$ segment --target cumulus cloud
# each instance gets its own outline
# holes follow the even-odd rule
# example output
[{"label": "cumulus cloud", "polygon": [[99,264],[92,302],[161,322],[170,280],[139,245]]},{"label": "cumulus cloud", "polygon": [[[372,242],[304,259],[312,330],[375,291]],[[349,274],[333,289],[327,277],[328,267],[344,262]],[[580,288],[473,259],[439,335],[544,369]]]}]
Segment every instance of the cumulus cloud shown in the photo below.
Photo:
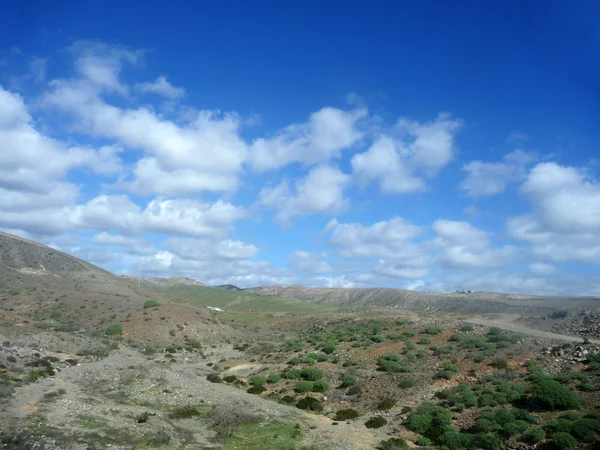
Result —
[{"label": "cumulus cloud", "polygon": [[423,190],[426,186],[426,179],[433,177],[452,160],[454,151],[454,136],[462,123],[446,114],[440,114],[436,120],[424,124],[404,119],[400,120],[394,130],[394,134],[385,134],[376,139],[367,151],[356,155],[352,159],[352,165],[354,174],[362,185],[378,180],[382,193],[408,193]]},{"label": "cumulus cloud", "polygon": [[460,183],[460,188],[470,196],[475,198],[489,196],[504,192],[508,183],[520,181],[527,177],[526,165],[534,160],[532,155],[521,150],[517,150],[504,156],[504,161],[497,163],[488,163],[480,161],[473,161],[466,164],[461,169],[467,173],[466,178]]},{"label": "cumulus cloud", "polygon": [[324,274],[332,272],[333,270],[332,266],[326,261],[327,255],[325,252],[314,253],[303,251],[297,251],[288,256],[288,264],[294,269],[303,273],[310,274]]},{"label": "cumulus cloud", "polygon": [[255,140],[250,147],[250,164],[253,169],[260,172],[281,168],[293,162],[299,162],[308,165],[325,162],[340,156],[342,150],[350,148],[356,144],[362,137],[362,133],[358,127],[360,120],[367,116],[367,110],[363,108],[348,111],[327,107],[317,112],[312,114],[306,123],[291,125],[279,132],[273,138],[260,138]]},{"label": "cumulus cloud", "polygon": [[437,234],[432,243],[442,248],[441,252],[435,258],[436,263],[443,267],[450,268],[470,268],[501,267],[512,263],[518,255],[518,250],[515,246],[507,245],[497,248],[492,247],[488,233],[473,226],[467,222],[443,220],[438,220],[433,223],[432,228]]},{"label": "cumulus cloud", "polygon": [[[43,107],[60,110],[72,118],[74,128],[81,132],[104,138],[116,140],[119,144],[129,148],[143,150],[146,156],[137,163],[131,187],[134,191],[146,194],[175,195],[205,190],[214,191],[233,191],[237,186],[238,175],[247,156],[247,145],[238,135],[241,122],[236,114],[222,114],[217,111],[188,111],[183,122],[174,122],[159,115],[149,107],[121,108],[107,101],[104,94],[115,91],[126,95],[129,87],[120,80],[120,73],[124,64],[136,63],[140,57],[138,53],[123,49],[85,43],[75,46],[76,66],[80,77],[52,81],[52,90],[46,94],[42,101]],[[203,181],[189,184],[194,179]],[[153,177],[154,183],[148,182]]]},{"label": "cumulus cloud", "polygon": [[162,75],[152,82],[145,82],[137,84],[136,87],[140,92],[146,93],[150,93],[160,95],[169,99],[177,99],[185,95],[185,90],[174,86],[168,81],[166,76]]},{"label": "cumulus cloud", "polygon": [[574,167],[561,166],[555,163],[540,163],[532,169],[521,189],[532,204],[531,213],[509,219],[507,224],[509,233],[513,238],[529,243],[532,255],[542,261],[553,262],[575,262],[595,264],[600,260],[600,184],[585,171]]},{"label": "cumulus cloud", "polygon": [[265,188],[260,191],[258,204],[262,206],[277,209],[276,219],[287,224],[292,217],[320,213],[337,214],[345,210],[349,205],[348,201],[344,196],[344,189],[350,184],[350,176],[343,173],[337,167],[330,165],[321,165],[313,168],[307,176],[297,182],[293,191],[286,181],[272,188]]}]

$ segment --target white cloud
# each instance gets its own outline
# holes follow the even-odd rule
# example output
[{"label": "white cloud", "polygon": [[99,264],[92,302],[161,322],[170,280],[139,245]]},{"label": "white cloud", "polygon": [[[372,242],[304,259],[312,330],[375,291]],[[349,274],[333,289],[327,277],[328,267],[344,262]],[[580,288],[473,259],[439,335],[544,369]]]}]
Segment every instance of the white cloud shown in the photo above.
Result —
[{"label": "white cloud", "polygon": [[535,262],[537,263],[531,263],[528,267],[530,272],[534,274],[543,276],[555,274],[557,270],[555,266],[551,264],[545,263]]},{"label": "white cloud", "polygon": [[493,248],[488,233],[473,226],[467,222],[443,220],[436,220],[431,227],[437,234],[432,243],[442,249],[435,259],[440,266],[448,268],[477,268],[506,266],[516,259],[519,250],[513,245],[505,245],[499,248]]},{"label": "white cloud", "polygon": [[311,284],[315,287],[338,288],[354,288],[363,287],[365,284],[349,279],[343,275],[335,277],[319,277],[315,278]]},{"label": "white cloud", "polygon": [[312,274],[324,274],[332,272],[334,270],[326,260],[327,254],[323,252],[318,253],[314,253],[303,251],[297,251],[288,256],[288,262],[291,267],[303,273]]},{"label": "white cloud", "polygon": [[555,163],[541,163],[533,168],[521,189],[531,202],[533,209],[531,213],[509,219],[508,224],[509,234],[516,239],[529,243],[532,255],[541,261],[550,262],[577,262],[591,264],[597,264],[600,259],[600,184],[583,170],[572,167],[561,166]]},{"label": "white cloud", "polygon": [[46,78],[47,66],[47,62],[48,62],[46,58],[33,58],[29,65],[30,69],[35,81],[39,83],[44,82]]},{"label": "white cloud", "polygon": [[421,248],[411,241],[420,234],[422,229],[397,217],[386,221],[382,221],[369,226],[358,223],[351,223],[345,224],[337,223],[330,226],[331,232],[331,237],[329,244],[339,249],[340,255],[346,258],[356,259],[385,258],[404,261],[407,266],[422,266],[427,264],[428,257]]},{"label": "white cloud", "polygon": [[533,156],[520,150],[517,150],[504,156],[504,162],[498,163],[487,163],[480,161],[473,161],[463,166],[462,170],[467,172],[467,177],[461,182],[460,187],[470,196],[475,198],[494,195],[504,192],[508,183],[523,180],[527,176],[526,165],[533,160]]},{"label": "white cloud", "polygon": [[146,82],[137,84],[136,87],[138,90],[144,93],[151,93],[163,96],[170,99],[177,99],[183,97],[185,94],[185,90],[174,86],[168,81],[166,76],[162,75],[152,82]]},{"label": "white cloud", "polygon": [[294,193],[286,181],[272,188],[264,188],[259,195],[259,204],[263,206],[278,209],[276,219],[284,223],[288,222],[292,217],[320,213],[337,214],[345,210],[349,205],[348,201],[344,196],[344,189],[349,185],[350,177],[340,171],[337,167],[329,165],[322,165],[313,167],[306,177],[296,183]]},{"label": "white cloud", "polygon": [[379,180],[381,190],[385,193],[408,193],[423,190],[426,185],[424,178],[432,178],[445,166],[452,160],[454,149],[454,136],[462,123],[458,120],[452,120],[448,114],[441,114],[435,121],[423,124],[403,119],[399,121],[395,130],[396,135],[386,134],[378,137],[367,151],[356,155],[352,159],[353,172],[361,184],[365,185],[375,180]]},{"label": "white cloud", "polygon": [[342,150],[350,148],[360,140],[362,135],[358,128],[359,121],[367,116],[367,110],[362,108],[348,111],[327,107],[311,115],[307,123],[290,125],[272,138],[258,138],[252,144],[250,150],[250,163],[253,169],[259,171],[264,171],[281,168],[291,163],[296,162],[307,164],[323,163],[340,156]]},{"label": "white cloud", "polygon": [[135,237],[111,234],[105,232],[101,232],[90,239],[90,243],[112,246],[117,246],[123,248],[129,253],[135,255],[147,255],[155,252],[154,246],[149,242],[141,238]]},{"label": "white cloud", "polygon": [[258,254],[258,250],[255,245],[229,239],[219,241],[204,239],[174,238],[169,238],[163,245],[172,253],[185,260],[241,260],[250,259]]},{"label": "white cloud", "polygon": [[[42,105],[48,108],[57,109],[71,116],[76,130],[99,137],[116,140],[119,144],[134,149],[142,149],[145,153],[145,158],[138,162],[134,171],[134,180],[129,186],[137,192],[145,194],[180,195],[204,190],[219,191],[231,191],[237,188],[238,175],[247,156],[247,144],[237,135],[241,123],[236,114],[222,114],[217,111],[202,111],[188,110],[184,120],[176,123],[161,116],[148,107],[126,109],[109,104],[102,95],[106,92],[115,91],[126,94],[129,87],[120,80],[120,72],[124,63],[136,63],[140,57],[137,53],[124,49],[83,43],[76,46],[76,65],[81,77],[69,80],[55,80],[51,83],[52,89],[43,98]],[[154,183],[148,181],[153,177]]]}]

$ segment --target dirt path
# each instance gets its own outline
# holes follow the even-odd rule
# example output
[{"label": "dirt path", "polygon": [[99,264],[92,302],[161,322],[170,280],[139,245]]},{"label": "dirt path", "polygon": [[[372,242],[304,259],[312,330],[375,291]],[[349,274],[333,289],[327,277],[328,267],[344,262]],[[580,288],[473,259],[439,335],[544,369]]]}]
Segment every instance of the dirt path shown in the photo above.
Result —
[{"label": "dirt path", "polygon": [[[492,327],[494,326],[502,329],[545,339],[559,340],[579,343],[583,342],[581,337],[558,334],[528,327],[520,323],[515,322],[518,317],[512,316],[502,318],[488,319],[480,317],[477,317],[465,320],[465,322]],[[590,339],[589,342],[596,344],[600,344],[600,340],[594,339]]]}]

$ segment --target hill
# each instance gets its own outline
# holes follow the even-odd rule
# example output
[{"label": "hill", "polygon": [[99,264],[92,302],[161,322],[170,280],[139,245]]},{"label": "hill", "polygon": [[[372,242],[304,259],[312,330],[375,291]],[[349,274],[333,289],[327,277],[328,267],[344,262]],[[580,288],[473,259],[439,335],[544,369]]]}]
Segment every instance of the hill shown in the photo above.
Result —
[{"label": "hill", "polygon": [[257,294],[278,296],[300,300],[354,308],[389,309],[422,313],[442,313],[480,314],[495,313],[534,314],[545,314],[560,310],[576,310],[584,308],[600,308],[600,297],[559,297],[481,292],[432,293],[390,288],[308,288],[297,284],[289,287],[275,286],[263,286],[247,290]]},{"label": "hill", "polygon": [[176,301],[169,295],[160,291],[156,286],[169,285],[173,283],[138,283],[136,279],[129,277],[118,277],[105,270],[58,250],[6,233],[0,233],[0,323],[4,326],[17,326],[64,331],[86,330],[101,333],[111,325],[118,324],[122,326],[124,339],[166,342],[172,340],[169,331],[184,322],[193,325],[194,331],[189,334],[199,337],[209,332],[222,332],[229,335],[232,330],[219,325],[207,310]]}]

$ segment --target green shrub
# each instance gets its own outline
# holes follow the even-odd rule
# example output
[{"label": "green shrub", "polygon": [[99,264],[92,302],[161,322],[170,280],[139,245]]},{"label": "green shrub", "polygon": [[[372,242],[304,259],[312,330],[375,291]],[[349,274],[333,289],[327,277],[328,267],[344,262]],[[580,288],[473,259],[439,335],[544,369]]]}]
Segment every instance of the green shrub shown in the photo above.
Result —
[{"label": "green shrub", "polygon": [[295,369],[290,369],[283,373],[283,377],[287,379],[297,379],[301,378],[301,370]]},{"label": "green shrub", "polygon": [[527,431],[524,436],[524,440],[527,442],[535,444],[545,440],[546,435],[545,431],[541,428],[532,428]]},{"label": "green shrub", "polygon": [[418,344],[424,345],[428,345],[431,344],[431,339],[426,337],[422,337],[418,342]]},{"label": "green shrub", "polygon": [[408,445],[404,439],[392,437],[385,441],[381,441],[376,450],[403,450],[408,448]]},{"label": "green shrub", "polygon": [[424,331],[426,334],[435,335],[442,333],[442,328],[438,327],[427,327]]},{"label": "green shrub", "polygon": [[353,386],[356,384],[357,380],[355,376],[349,374],[345,374],[342,378],[342,386],[344,387],[348,387]]},{"label": "green shrub", "polygon": [[349,360],[345,360],[342,364],[342,367],[346,367],[355,366],[358,364],[357,362],[350,359],[347,359]]},{"label": "green shrub", "polygon": [[404,331],[402,334],[407,337],[412,337],[416,336],[416,332],[414,331]]},{"label": "green shrub", "polygon": [[379,402],[377,406],[377,409],[381,411],[386,411],[392,409],[396,404],[396,400],[392,398],[386,397]]},{"label": "green shrub", "polygon": [[276,374],[272,373],[267,376],[267,383],[272,384],[274,384],[280,381],[281,377],[279,374]]},{"label": "green shrub", "polygon": [[322,380],[318,380],[313,383],[313,387],[312,391],[315,392],[325,392],[329,389],[329,385],[326,381]]},{"label": "green shrub", "polygon": [[360,395],[362,394],[362,390],[361,386],[357,385],[352,385],[347,391],[347,395]]},{"label": "green shrub", "polygon": [[563,418],[553,420],[549,421],[544,427],[545,431],[551,434],[558,432],[563,432],[570,433],[572,429],[573,425],[573,421]]},{"label": "green shrub", "polygon": [[459,372],[459,367],[454,364],[449,362],[445,362],[444,364],[443,362],[443,370],[452,372],[457,373]]},{"label": "green shrub", "polygon": [[380,416],[375,416],[371,418],[366,422],[365,421],[365,426],[370,429],[375,429],[380,428],[384,426],[388,423],[386,419],[384,417]]},{"label": "green shrub", "polygon": [[564,450],[569,449],[573,449],[577,447],[577,442],[575,438],[568,433],[564,432],[559,432],[552,434],[551,439],[552,437],[552,442],[557,449]]},{"label": "green shrub", "polygon": [[501,369],[507,369],[508,367],[508,363],[506,360],[499,358],[495,358],[491,361],[490,365],[496,368]]},{"label": "green shrub", "polygon": [[474,329],[472,325],[462,325],[460,329],[461,332],[470,332],[474,331]]},{"label": "green shrub", "polygon": [[444,432],[441,439],[441,443],[446,447],[451,450],[457,450],[463,448],[468,448],[472,446],[473,439],[473,435],[467,433],[448,430]]},{"label": "green shrub", "polygon": [[586,441],[590,441],[599,436],[600,436],[600,420],[596,419],[588,418],[577,419],[572,425],[571,433],[578,438]]},{"label": "green shrub", "polygon": [[476,355],[474,358],[474,362],[479,363],[483,362],[486,358],[484,355]]},{"label": "green shrub", "polygon": [[439,346],[434,344],[429,347],[430,350],[434,352],[438,352],[440,349],[440,347]]},{"label": "green shrub", "polygon": [[346,409],[338,410],[336,414],[335,419],[339,421],[351,420],[356,418],[360,415],[358,413],[355,409],[351,409],[350,408]]},{"label": "green shrub", "polygon": [[106,327],[105,334],[108,335],[122,335],[123,331],[122,325],[118,323],[112,325],[107,328]]},{"label": "green shrub", "polygon": [[214,373],[211,373],[207,375],[207,380],[211,382],[212,383],[221,383],[222,381],[218,374]]},{"label": "green shrub", "polygon": [[251,394],[260,394],[267,390],[266,389],[264,386],[260,385],[255,385],[257,386],[253,386],[248,389],[247,392]]},{"label": "green shrub", "polygon": [[473,440],[473,444],[478,448],[485,450],[499,450],[503,444],[503,440],[495,435],[481,433],[474,436]]},{"label": "green shrub", "polygon": [[309,392],[313,390],[313,382],[302,380],[295,383],[294,389],[296,392],[303,393]]},{"label": "green shrub", "polygon": [[315,368],[305,368],[301,370],[301,377],[306,380],[315,381],[320,379],[324,377],[324,373],[321,369]]},{"label": "green shrub", "polygon": [[379,343],[384,342],[386,339],[386,337],[382,335],[371,335],[367,337],[371,340],[371,341]]},{"label": "green shrub", "polygon": [[403,325],[407,323],[408,323],[408,319],[397,319],[395,323],[397,324],[395,325]]},{"label": "green shrub", "polygon": [[446,431],[451,424],[452,417],[452,413],[448,410],[438,405],[426,402],[419,405],[416,410],[409,415],[407,422],[407,426],[410,430],[426,436],[436,441],[441,438],[442,434]]},{"label": "green shrub", "polygon": [[320,402],[316,399],[312,397],[305,397],[297,402],[296,407],[303,410],[309,410],[317,412],[319,412],[323,410],[323,406],[321,402]]},{"label": "green shrub", "polygon": [[518,435],[522,433],[532,426],[527,422],[523,420],[517,420],[517,421],[506,423],[503,427],[503,435],[507,437]]},{"label": "green shrub", "polygon": [[331,354],[335,351],[336,347],[336,343],[332,341],[327,341],[325,345],[322,350],[325,354]]},{"label": "green shrub", "polygon": [[455,372],[447,370],[444,370],[437,373],[437,378],[447,379],[449,380],[453,378],[456,374]]},{"label": "green shrub", "polygon": [[227,382],[228,383],[232,383],[237,381],[239,379],[234,375],[231,375],[223,377],[223,381]]},{"label": "green shrub", "polygon": [[411,388],[415,386],[417,383],[416,379],[408,377],[404,378],[402,378],[399,383],[399,387],[405,389]]},{"label": "green shrub", "polygon": [[429,447],[431,444],[431,440],[425,437],[421,436],[415,440],[415,444],[421,447]]},{"label": "green shrub", "polygon": [[267,379],[265,376],[261,375],[256,375],[252,377],[250,381],[250,384],[254,386],[263,386],[266,384],[267,380]]},{"label": "green shrub", "polygon": [[145,300],[143,307],[146,308],[153,308],[161,306],[161,304],[159,301],[155,300],[147,300],[146,302]]},{"label": "green shrub", "polygon": [[580,401],[575,391],[572,390],[556,381],[548,379],[538,379],[530,389],[530,398],[532,402],[540,407],[551,410],[560,409],[578,409],[580,405]]}]

